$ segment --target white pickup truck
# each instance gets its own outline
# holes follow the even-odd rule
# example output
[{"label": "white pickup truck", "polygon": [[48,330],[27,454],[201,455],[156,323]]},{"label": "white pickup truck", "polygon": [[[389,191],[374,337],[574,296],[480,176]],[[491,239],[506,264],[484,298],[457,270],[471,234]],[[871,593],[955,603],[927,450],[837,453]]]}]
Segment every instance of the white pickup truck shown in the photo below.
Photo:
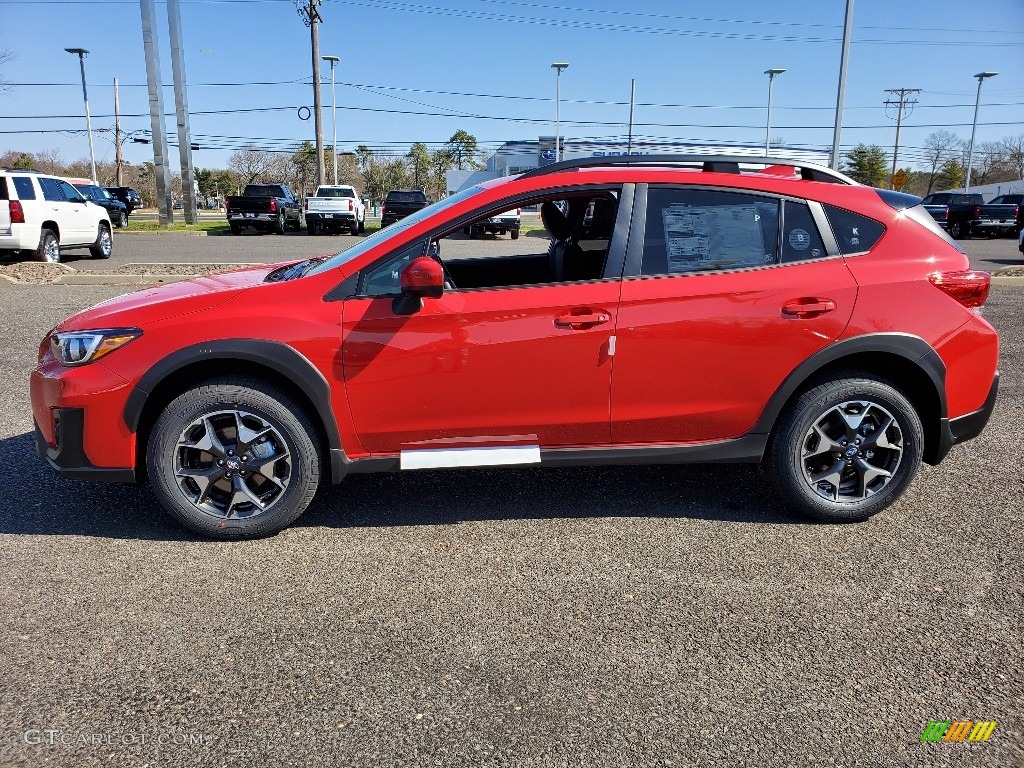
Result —
[{"label": "white pickup truck", "polygon": [[321,231],[336,231],[346,229],[353,235],[365,231],[365,207],[354,187],[347,185],[322,185],[317,188],[314,196],[307,198],[305,205],[305,216],[307,228],[310,235],[314,235]]}]

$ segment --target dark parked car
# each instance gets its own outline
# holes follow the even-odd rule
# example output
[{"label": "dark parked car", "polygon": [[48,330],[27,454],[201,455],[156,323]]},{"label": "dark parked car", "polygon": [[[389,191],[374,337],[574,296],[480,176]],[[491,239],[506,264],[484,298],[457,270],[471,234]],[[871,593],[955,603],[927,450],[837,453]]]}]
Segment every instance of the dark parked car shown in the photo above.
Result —
[{"label": "dark parked car", "polygon": [[424,208],[428,206],[430,202],[422,190],[391,190],[387,195],[383,204],[381,226],[382,228]]},{"label": "dark parked car", "polygon": [[287,229],[301,230],[303,220],[302,203],[293,194],[288,186],[283,184],[248,184],[240,196],[228,196],[225,200],[226,216],[233,234],[238,235],[247,226],[264,233],[284,234]]},{"label": "dark parked car", "polygon": [[137,191],[130,187],[120,186],[104,187],[107,192],[126,206],[128,215],[131,215],[135,209],[143,207],[143,202],[141,197]]},{"label": "dark parked car", "polygon": [[984,202],[981,194],[953,193],[934,193],[924,198],[923,205],[934,220],[954,238],[959,239],[968,238],[972,233],[972,222],[980,218],[980,210]]},{"label": "dark parked car", "polygon": [[111,222],[115,227],[122,228],[126,227],[128,223],[128,208],[124,203],[116,199],[105,189],[96,185],[79,183],[74,185],[77,190],[90,201],[106,209]]}]

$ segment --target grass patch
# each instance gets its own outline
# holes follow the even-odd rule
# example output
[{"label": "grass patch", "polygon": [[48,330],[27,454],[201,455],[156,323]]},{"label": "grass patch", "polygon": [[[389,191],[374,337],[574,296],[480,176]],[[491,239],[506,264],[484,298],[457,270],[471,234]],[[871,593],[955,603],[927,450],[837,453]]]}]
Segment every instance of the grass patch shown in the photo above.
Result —
[{"label": "grass patch", "polygon": [[202,231],[213,234],[231,232],[228,224],[224,221],[202,221],[191,226],[178,221],[169,226],[162,226],[156,221],[129,220],[128,226],[122,231],[133,232],[144,232],[157,233],[161,232]]}]

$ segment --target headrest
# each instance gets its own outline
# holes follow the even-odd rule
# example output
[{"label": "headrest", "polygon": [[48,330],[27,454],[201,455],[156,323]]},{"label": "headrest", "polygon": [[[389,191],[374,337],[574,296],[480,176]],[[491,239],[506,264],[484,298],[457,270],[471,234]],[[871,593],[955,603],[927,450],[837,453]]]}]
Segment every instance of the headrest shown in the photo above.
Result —
[{"label": "headrest", "polygon": [[564,241],[569,239],[572,233],[572,227],[567,217],[557,205],[551,201],[547,201],[542,204],[540,213],[542,222],[545,228],[552,237],[558,241]]}]

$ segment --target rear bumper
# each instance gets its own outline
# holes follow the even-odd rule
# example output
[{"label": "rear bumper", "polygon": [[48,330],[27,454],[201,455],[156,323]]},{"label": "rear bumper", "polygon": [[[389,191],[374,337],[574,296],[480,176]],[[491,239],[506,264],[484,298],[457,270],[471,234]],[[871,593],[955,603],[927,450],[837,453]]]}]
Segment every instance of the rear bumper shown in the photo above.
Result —
[{"label": "rear bumper", "polygon": [[333,212],[329,213],[319,212],[307,211],[305,215],[307,223],[312,222],[316,224],[323,224],[327,225],[336,224],[345,224],[350,225],[356,222],[356,217],[354,212]]},{"label": "rear bumper", "polygon": [[52,447],[48,445],[38,423],[34,422],[35,447],[37,454],[49,464],[52,469],[62,476],[70,479],[111,482],[134,483],[136,479],[134,468],[107,468],[94,466],[87,456],[84,449],[84,408],[60,408],[53,411],[55,430],[56,445]]},{"label": "rear bumper", "polygon": [[28,224],[11,224],[9,230],[0,230],[0,250],[33,250],[38,247],[40,238],[40,231],[38,227],[34,228]]},{"label": "rear bumper", "polygon": [[954,445],[970,440],[980,435],[989,421],[997,399],[999,379],[998,371],[993,380],[990,391],[982,407],[975,411],[953,419],[943,418],[940,427],[940,438],[936,460],[928,463],[939,463],[949,452]]}]

